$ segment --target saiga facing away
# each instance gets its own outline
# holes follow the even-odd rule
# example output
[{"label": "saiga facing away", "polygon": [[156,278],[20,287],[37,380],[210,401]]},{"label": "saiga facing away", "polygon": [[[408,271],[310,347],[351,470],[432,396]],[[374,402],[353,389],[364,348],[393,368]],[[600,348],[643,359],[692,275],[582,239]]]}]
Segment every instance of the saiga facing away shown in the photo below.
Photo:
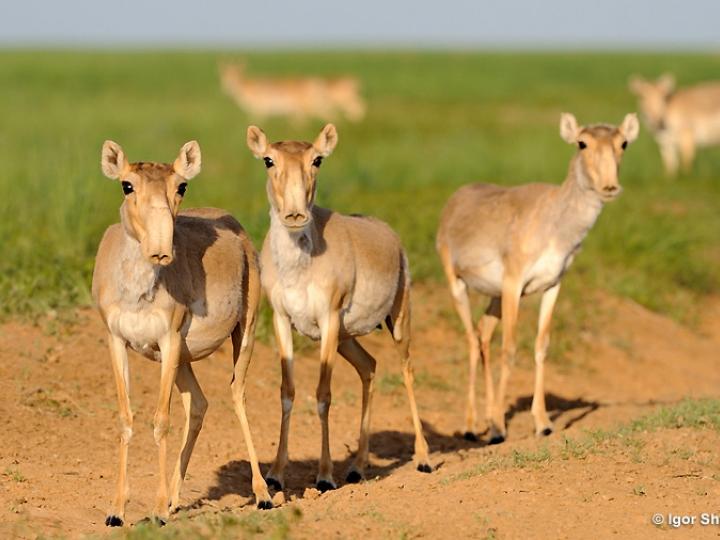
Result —
[{"label": "saiga facing away", "polygon": [[[574,115],[562,114],[559,131],[565,141],[578,147],[577,153],[571,160],[567,177],[562,185],[531,184],[514,187],[504,187],[488,184],[473,184],[460,188],[449,200],[442,214],[437,239],[437,247],[458,313],[464,325],[469,347],[469,382],[466,421],[466,438],[475,439],[477,430],[475,392],[477,362],[482,355],[486,390],[486,417],[489,423],[491,443],[501,442],[506,438],[505,415],[506,386],[515,357],[515,333],[520,297],[536,292],[543,292],[535,348],[536,375],[532,409],[537,434],[548,435],[553,430],[546,411],[543,382],[544,361],[548,345],[551,316],[560,286],[560,280],[605,203],[617,197],[621,190],[618,178],[620,161],[627,144],[636,139],[639,129],[636,114],[628,114],[619,127],[604,125],[578,126]],[[495,395],[489,357],[491,336],[502,317],[502,350],[499,388]],[[490,304],[478,325],[479,340],[473,324],[468,296],[468,287],[491,297]]]},{"label": "saiga facing away", "polygon": [[271,223],[261,254],[262,283],[274,310],[273,322],[282,365],[282,421],[277,457],[266,478],[271,487],[282,489],[288,457],[288,432],[294,397],[292,327],[307,336],[321,341],[321,371],[316,395],[318,412],[322,427],[322,443],[317,486],[322,491],[335,488],[330,452],[328,419],[331,399],[331,375],[338,352],[354,366],[362,381],[362,413],[358,452],[346,476],[348,483],[362,480],[368,457],[369,427],[376,361],[355,338],[367,334],[385,322],[400,353],[405,384],[410,404],[415,433],[415,463],[421,472],[431,472],[427,443],[423,436],[413,392],[413,376],[409,358],[410,327],[409,278],[407,259],[397,236],[385,223],[370,217],[343,215],[314,205],[317,173],[323,159],[333,151],[337,142],[337,133],[333,124],[327,124],[314,142],[280,142],[269,144],[263,131],[253,125],[248,128],[247,143],[254,155],[264,160],[268,174],[267,185]]},{"label": "saiga facing away", "polygon": [[[253,475],[252,484],[258,507],[272,508],[266,484],[260,472],[247,421],[244,399],[245,379],[252,352],[260,285],[256,253],[248,237],[238,222],[224,211],[211,208],[193,209],[178,215],[179,207],[189,180],[199,173],[201,164],[200,148],[195,141],[185,144],[173,164],[139,162],[130,164],[118,143],[106,140],[102,152],[102,168],[105,175],[121,182],[125,198],[120,210],[122,223],[111,225],[106,231],[98,249],[92,284],[93,297],[108,331],[108,339],[118,398],[122,430],[120,440],[120,463],[116,495],[105,525],[118,526],[123,524],[128,493],[127,470],[128,449],[133,427],[133,417],[130,405],[127,347],[161,364],[160,389],[154,420],[154,436],[159,448],[160,478],[153,518],[162,522],[168,518],[169,507],[178,508],[181,487],[194,445],[201,428],[207,402],[191,367],[191,362],[209,356],[231,335],[234,366],[232,390],[235,407],[247,446]],[[186,415],[181,452],[167,494],[166,439],[169,427],[169,410],[173,383],[181,393]]]}]

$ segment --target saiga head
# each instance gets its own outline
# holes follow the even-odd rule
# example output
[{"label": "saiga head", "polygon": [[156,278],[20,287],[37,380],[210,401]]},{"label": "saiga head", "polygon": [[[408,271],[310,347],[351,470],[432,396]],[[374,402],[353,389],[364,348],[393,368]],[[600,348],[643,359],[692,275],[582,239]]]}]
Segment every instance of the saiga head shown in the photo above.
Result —
[{"label": "saiga head", "polygon": [[563,113],[561,117],[560,128],[561,137],[570,144],[576,145],[578,149],[577,162],[579,169],[579,180],[585,182],[584,187],[591,189],[604,201],[609,201],[617,197],[621,191],[618,176],[620,163],[627,145],[637,138],[639,131],[639,125],[636,114],[632,113],[626,115],[620,126],[603,125],[579,126],[574,116],[569,113]]},{"label": "saiga head", "polygon": [[632,77],[629,82],[629,88],[639,99],[639,106],[645,120],[652,131],[662,131],[665,127],[665,118],[668,100],[675,87],[675,81],[673,76],[669,74],[664,74],[655,82],[645,80],[637,76]]},{"label": "saiga head", "polygon": [[323,159],[331,154],[338,141],[337,131],[334,125],[328,123],[321,131],[313,143],[293,141],[286,141],[269,144],[265,133],[256,126],[249,126],[247,132],[247,144],[255,157],[263,159],[268,172],[267,193],[271,207],[281,222],[288,230],[298,232],[306,228],[312,220],[312,209],[315,197],[317,174]]},{"label": "saiga head", "polygon": [[129,163],[120,145],[113,141],[107,140],[103,145],[101,163],[103,172],[108,178],[120,181],[124,195],[124,201],[120,209],[122,223],[127,234],[139,242],[142,254],[151,264],[166,266],[173,262],[173,244],[174,222],[187,186],[187,182],[200,172],[201,164],[201,153],[197,141],[190,141],[182,147],[178,156],[172,164],[149,162]]}]

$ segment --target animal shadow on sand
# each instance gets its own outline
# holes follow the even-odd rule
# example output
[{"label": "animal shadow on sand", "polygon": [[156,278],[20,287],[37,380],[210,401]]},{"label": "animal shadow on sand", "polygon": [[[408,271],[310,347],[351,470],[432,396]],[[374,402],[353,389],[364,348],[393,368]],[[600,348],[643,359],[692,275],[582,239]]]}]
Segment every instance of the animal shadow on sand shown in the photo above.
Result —
[{"label": "animal shadow on sand", "polygon": [[[395,470],[413,461],[415,433],[387,430],[374,432],[370,436],[371,462],[366,469],[365,474],[366,479],[387,477]],[[232,460],[221,466],[215,471],[215,483],[207,489],[207,493],[183,509],[201,508],[205,501],[217,501],[228,495],[239,495],[250,499],[244,506],[253,504],[250,466],[247,460]],[[314,488],[318,466],[318,458],[308,460],[290,460],[285,473],[284,495],[288,498],[293,497],[302,498],[306,488]],[[466,441],[459,433],[453,435],[441,433],[428,423],[423,423],[423,430],[431,452],[444,454],[462,449],[478,448],[487,444],[485,441],[475,442]],[[345,459],[333,461],[335,479],[339,489],[348,484],[345,480],[345,475],[354,458],[354,452],[349,452]],[[265,472],[270,468],[271,463],[261,463],[261,469]],[[444,461],[434,463],[436,469],[442,467]],[[385,462],[381,466],[378,461]]]},{"label": "animal shadow on sand", "polygon": [[[365,478],[385,478],[397,469],[412,461],[415,433],[390,430],[372,432],[370,439],[370,449],[375,458],[366,469]],[[232,460],[221,466],[215,471],[215,482],[204,495],[183,509],[201,508],[205,501],[217,501],[228,495],[238,495],[249,498],[245,506],[253,505],[250,466],[246,460]],[[306,488],[314,487],[318,464],[318,459],[290,461],[286,470],[284,492],[287,497],[303,498]],[[580,398],[569,399],[550,393],[546,395],[547,408],[553,421],[565,413],[571,411],[580,411],[570,419],[559,429],[567,429],[601,407],[601,403]],[[423,423],[423,430],[431,452],[442,455],[464,449],[479,448],[488,444],[485,436],[475,442],[464,439],[462,433],[447,434],[439,432],[431,424]],[[333,461],[335,477],[340,489],[347,484],[344,480],[345,473],[349,468],[355,456],[351,451],[344,459]],[[518,413],[530,410],[533,396],[525,396],[517,399],[508,409],[507,420],[509,421]],[[261,470],[267,471],[272,463],[261,463]],[[442,467],[444,462],[442,458],[435,465],[436,469]],[[377,461],[387,462],[380,466]]]},{"label": "animal shadow on sand", "polygon": [[[555,422],[562,414],[572,411],[578,411],[580,412],[567,420],[562,427],[557,426],[555,430],[565,430],[597,410],[604,405],[596,401],[588,401],[582,398],[568,399],[553,393],[547,393],[545,397],[546,399],[546,406],[551,421]],[[512,418],[518,413],[531,410],[533,396],[524,396],[518,398],[508,409],[505,420],[509,423]]]}]

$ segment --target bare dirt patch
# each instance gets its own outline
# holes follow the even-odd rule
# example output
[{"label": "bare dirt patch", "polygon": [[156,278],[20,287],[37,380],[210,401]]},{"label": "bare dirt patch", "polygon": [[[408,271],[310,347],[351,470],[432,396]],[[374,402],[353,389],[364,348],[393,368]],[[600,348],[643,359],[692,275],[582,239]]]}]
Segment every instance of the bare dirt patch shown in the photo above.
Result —
[{"label": "bare dirt patch", "polygon": [[[594,441],[588,433],[600,428],[608,430],[686,397],[717,397],[720,386],[720,299],[708,300],[697,330],[690,330],[628,301],[596,294],[588,328],[561,360],[551,359],[546,373],[547,403],[557,430],[549,439],[535,439],[529,410],[533,375],[530,351],[523,347],[510,383],[509,440],[500,447],[468,442],[458,436],[463,420],[466,379],[466,345],[456,323],[448,295],[442,287],[415,289],[413,352],[418,403],[437,471],[429,475],[414,471],[412,425],[395,353],[388,336],[379,331],[363,340],[379,361],[371,442],[371,465],[366,483],[346,486],[342,481],[358,439],[361,387],[353,368],[341,362],[335,370],[331,416],[331,444],[339,490],[321,495],[312,490],[321,440],[314,396],[318,373],[317,351],[303,349],[296,362],[296,397],[291,433],[284,508],[275,511],[291,537],[473,537],[504,538],[651,537],[659,533],[650,521],[652,514],[719,512],[720,470],[718,431],[681,427]],[[36,537],[40,534],[72,537],[105,533],[104,520],[114,487],[118,432],[116,400],[102,326],[89,309],[72,326],[7,324],[0,327],[0,526],[0,536]],[[210,405],[182,493],[187,509],[174,518],[194,520],[229,512],[242,518],[254,515],[247,455],[230,396],[231,364],[228,347],[194,367]],[[157,456],[151,428],[160,365],[133,355],[131,359],[131,396],[136,418],[129,465],[131,496],[126,517],[131,524],[141,520],[152,506],[157,480]],[[264,472],[274,458],[279,430],[279,366],[272,346],[257,344],[250,372],[248,407],[255,442]],[[180,400],[174,395],[170,446],[176,456],[183,416]],[[720,527],[695,527],[671,533],[718,536]],[[531,308],[520,324],[531,325]]]}]

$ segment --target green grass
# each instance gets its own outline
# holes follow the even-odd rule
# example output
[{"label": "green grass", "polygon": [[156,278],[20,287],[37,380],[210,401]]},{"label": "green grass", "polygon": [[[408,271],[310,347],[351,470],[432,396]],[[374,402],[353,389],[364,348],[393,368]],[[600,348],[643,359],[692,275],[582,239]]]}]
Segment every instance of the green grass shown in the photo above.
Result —
[{"label": "green grass", "polygon": [[[0,263],[0,316],[33,316],[90,302],[89,285],[95,250],[105,226],[118,220],[121,187],[101,176],[99,160],[102,141],[110,137],[122,144],[130,160],[172,161],[184,141],[197,138],[203,150],[203,173],[191,182],[184,206],[215,205],[234,212],[259,246],[268,224],[263,165],[252,158],[244,143],[248,118],[218,89],[217,60],[244,56],[251,72],[261,74],[357,74],[370,107],[366,120],[358,125],[338,121],[340,141],[334,155],[326,161],[319,178],[318,203],[346,212],[371,213],[387,221],[399,232],[408,251],[415,280],[443,280],[433,245],[438,216],[447,197],[463,183],[479,180],[510,184],[534,181],[561,182],[573,151],[558,135],[559,112],[573,111],[581,122],[618,121],[637,105],[625,86],[630,73],[652,76],[669,69],[684,84],[713,77],[720,66],[720,56],[693,54],[327,53],[97,53],[0,51],[0,161],[3,165],[0,231],[4,250]],[[621,176],[626,192],[605,210],[565,280],[565,296],[572,305],[581,305],[585,287],[604,288],[682,320],[691,320],[697,297],[720,290],[720,251],[717,240],[720,220],[720,150],[700,151],[693,173],[674,181],[664,179],[655,142],[642,130],[640,139],[628,150]],[[299,126],[275,120],[262,124],[271,139],[313,138],[322,126],[318,121]]]},{"label": "green grass", "polygon": [[714,399],[702,399],[698,400],[686,399],[676,405],[659,408],[656,412],[635,421],[630,425],[630,429],[635,432],[644,431],[650,431],[658,429],[687,427],[694,428],[710,428],[720,432],[720,400]]},{"label": "green grass", "polygon": [[27,479],[22,473],[19,469],[11,467],[7,467],[3,473],[3,476],[14,482],[19,483],[23,483],[27,481]]}]

